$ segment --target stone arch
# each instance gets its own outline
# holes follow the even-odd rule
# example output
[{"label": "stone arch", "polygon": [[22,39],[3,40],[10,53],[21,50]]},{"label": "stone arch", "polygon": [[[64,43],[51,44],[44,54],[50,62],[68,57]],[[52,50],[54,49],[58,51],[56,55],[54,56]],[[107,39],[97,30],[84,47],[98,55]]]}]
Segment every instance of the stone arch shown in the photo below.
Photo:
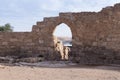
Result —
[{"label": "stone arch", "polygon": [[53,29],[53,34],[55,32],[56,28],[62,25],[64,25],[70,29],[71,33],[72,36],[72,32],[71,27],[69,27],[66,23],[62,23],[58,25]]},{"label": "stone arch", "polygon": [[[72,46],[74,46],[75,39],[74,39],[76,36],[77,35],[76,28],[75,28],[75,25],[74,22],[71,20],[70,19],[66,19],[66,17],[58,16],[58,17],[50,17],[50,18],[44,18],[44,21],[41,22],[37,22],[37,27],[40,29],[40,31],[38,31],[39,34],[43,34],[46,35],[48,39],[49,38],[50,41],[53,41],[53,33],[57,25],[57,26],[63,23],[66,24],[67,26],[69,26],[70,29],[71,29],[71,33],[72,33],[72,38],[74,42],[72,42]],[[35,34],[37,31],[35,31]],[[52,42],[50,44],[52,44]],[[34,30],[34,28],[33,29]],[[45,32],[43,33],[43,32]],[[36,30],[37,30],[37,29]],[[40,32],[41,31],[41,32]],[[45,33],[45,34],[44,33]],[[51,39],[51,40],[50,39]]]},{"label": "stone arch", "polygon": [[[62,23],[58,25],[57,25],[53,31],[54,43],[56,43],[56,39],[60,40],[57,38],[61,38],[59,37],[63,38],[66,37],[70,39],[71,38],[72,40],[72,33],[71,29],[67,24],[63,23]],[[56,35],[55,36],[55,32],[60,32],[59,31],[61,28],[60,27],[64,28],[65,31],[62,32],[66,33],[63,35],[64,34],[60,35],[60,33],[59,33]],[[65,46],[73,46],[71,45],[65,45],[64,41],[63,44]],[[67,33],[67,35],[65,34]],[[66,31],[67,31],[67,32],[66,32]]]},{"label": "stone arch", "polygon": [[[57,58],[53,55],[57,52],[55,52],[54,40],[53,33],[56,27],[57,26],[63,23],[67,25],[71,30],[72,36],[72,44],[71,51],[75,50],[73,48],[75,45],[76,47],[75,42],[77,42],[73,39],[76,37],[76,29],[74,24],[72,20],[71,22],[70,19],[67,19],[67,20],[63,17],[59,17],[61,16],[57,17],[44,18],[44,21],[40,22],[37,23],[37,26],[39,30],[37,31],[39,32],[35,31],[35,34],[38,34],[39,38],[40,39],[36,41],[41,41],[39,42],[43,41],[43,43],[39,45],[38,44],[36,45],[41,46],[43,44],[46,48],[47,46],[46,51],[48,53],[50,53],[50,56],[54,56],[55,57],[51,57],[54,59]],[[43,40],[40,40],[41,39]]]},{"label": "stone arch", "polygon": [[[72,23],[60,22],[59,23],[51,24],[53,25],[49,27],[50,33],[51,35],[53,33],[56,27],[57,26],[63,23],[67,25],[71,30],[71,32],[73,36],[76,35],[76,31],[74,27],[71,25],[70,24]],[[51,28],[51,29],[50,30],[50,28]]]},{"label": "stone arch", "polygon": [[[57,57],[57,59],[61,59],[60,56],[61,55],[61,51],[57,50],[57,47],[59,47],[61,45],[57,46],[59,39],[58,36],[55,36],[53,33],[54,33],[57,27],[60,27],[62,25],[69,28],[71,34],[71,39],[73,35],[72,33],[71,27],[69,27],[66,23],[59,23],[59,24],[53,27],[53,29],[52,29],[52,37],[53,37],[54,49],[55,50],[55,54],[58,54],[59,53],[59,57],[58,56],[56,56]],[[62,42],[63,45],[62,46],[63,46],[63,51],[66,52],[64,51],[66,48],[69,49],[71,51],[72,46],[64,45],[64,42]],[[69,59],[69,57],[68,58],[65,58],[65,55],[64,55],[64,59]],[[70,54],[70,52],[67,53]],[[67,56],[69,56],[67,55]],[[60,37],[60,36],[59,36]],[[65,54],[65,53],[64,53]],[[62,57],[62,56],[61,57]]]}]

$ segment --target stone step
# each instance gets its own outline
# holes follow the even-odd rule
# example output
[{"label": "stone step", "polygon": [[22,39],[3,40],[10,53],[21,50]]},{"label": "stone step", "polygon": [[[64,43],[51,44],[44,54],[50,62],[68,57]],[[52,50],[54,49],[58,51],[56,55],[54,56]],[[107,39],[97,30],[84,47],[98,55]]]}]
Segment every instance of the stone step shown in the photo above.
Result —
[{"label": "stone step", "polygon": [[60,18],[58,17],[45,17],[44,20],[44,22],[51,22],[49,21],[53,22],[58,20]]}]

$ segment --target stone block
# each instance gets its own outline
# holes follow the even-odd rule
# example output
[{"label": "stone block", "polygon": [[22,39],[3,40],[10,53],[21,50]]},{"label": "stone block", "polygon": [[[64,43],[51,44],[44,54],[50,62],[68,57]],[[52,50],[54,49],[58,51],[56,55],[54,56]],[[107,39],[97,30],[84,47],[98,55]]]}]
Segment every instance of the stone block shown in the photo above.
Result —
[{"label": "stone block", "polygon": [[9,47],[8,42],[2,42],[2,45],[8,45]]},{"label": "stone block", "polygon": [[46,48],[48,47],[38,47],[38,50],[45,51],[49,50]]},{"label": "stone block", "polygon": [[98,43],[97,42],[93,42],[92,46],[93,45],[94,46],[98,46]]},{"label": "stone block", "polygon": [[44,43],[44,40],[39,40],[39,43],[42,44]]},{"label": "stone block", "polygon": [[13,42],[17,42],[19,40],[16,38],[11,38],[10,41]]}]

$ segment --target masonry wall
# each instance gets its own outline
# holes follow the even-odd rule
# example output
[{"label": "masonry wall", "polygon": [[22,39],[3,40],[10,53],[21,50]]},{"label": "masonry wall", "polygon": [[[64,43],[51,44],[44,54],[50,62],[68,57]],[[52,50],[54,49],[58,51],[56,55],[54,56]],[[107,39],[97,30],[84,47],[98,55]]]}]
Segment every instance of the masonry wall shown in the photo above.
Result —
[{"label": "masonry wall", "polygon": [[[46,58],[44,59],[50,60],[48,59],[52,59],[54,58],[50,56],[53,56],[53,50],[48,44],[47,46],[48,42],[45,41],[43,37],[40,37],[41,35],[30,32],[0,32],[0,56],[9,56],[24,57],[35,57],[42,56]],[[50,51],[52,52],[49,52]]]},{"label": "masonry wall", "polygon": [[44,40],[51,41],[52,41],[52,34],[57,25],[64,23],[68,25],[71,29],[73,37],[72,43],[73,45],[71,49],[72,49],[72,51],[70,55],[70,59],[75,60],[79,62],[84,64],[85,62],[86,64],[93,63],[97,63],[101,64],[108,63],[120,63],[120,55],[119,51],[120,47],[119,48],[120,38],[120,22],[119,24],[120,18],[120,4],[117,4],[113,7],[109,7],[103,8],[103,10],[99,12],[89,12],[71,13],[60,13],[58,17],[47,17],[43,19],[45,20],[41,22],[37,22],[37,23],[33,28],[33,32],[41,33],[44,34],[48,34],[46,35],[48,39],[46,39]]},{"label": "masonry wall", "polygon": [[[34,46],[34,43],[32,43],[32,36],[29,35],[32,33],[20,33],[16,32],[12,33],[14,32],[10,32],[6,33],[8,32],[4,32],[2,33],[1,31],[0,36],[0,45],[1,43],[0,48],[0,54],[1,56],[8,55],[8,54],[11,55],[18,55],[22,52],[23,52],[25,51],[21,49],[26,49],[28,45],[29,48],[30,47]],[[29,49],[28,53],[30,51]]]},{"label": "masonry wall", "polygon": [[69,55],[69,58],[70,60],[78,62],[82,64],[120,64],[120,4],[116,4],[115,6],[111,7],[107,7],[102,9],[102,11],[98,12],[90,12],[70,13],[60,13],[59,16],[55,17],[48,17],[44,18],[44,20],[40,22],[37,22],[36,25],[33,26],[32,31],[33,32],[25,33],[0,33],[0,55],[11,54],[27,53],[29,55],[34,56],[43,55],[47,58],[45,59],[54,60],[57,58],[53,40],[54,38],[52,34],[57,25],[64,23],[70,27],[72,32],[73,37],[72,40],[72,45],[71,51]]}]

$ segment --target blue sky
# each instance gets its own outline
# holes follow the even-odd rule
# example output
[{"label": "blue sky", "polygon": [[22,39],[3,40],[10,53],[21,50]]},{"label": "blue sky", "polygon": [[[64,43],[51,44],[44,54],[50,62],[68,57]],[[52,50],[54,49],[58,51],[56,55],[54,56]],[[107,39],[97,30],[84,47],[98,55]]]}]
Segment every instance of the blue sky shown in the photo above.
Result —
[{"label": "blue sky", "polygon": [[57,26],[56,27],[56,28],[53,33],[54,36],[61,37],[72,37],[72,33],[70,27],[67,27],[69,26],[63,23]]},{"label": "blue sky", "polygon": [[[98,12],[99,11],[104,7],[108,6],[112,6],[116,3],[120,3],[120,0],[0,0],[0,25],[4,25],[5,23],[9,23],[14,27],[14,31],[31,31],[32,27],[32,25],[36,24],[37,21],[42,21],[43,17],[49,17],[56,16],[60,13],[58,12],[73,12],[90,11],[94,11]],[[64,29],[63,27],[62,29]]]}]

